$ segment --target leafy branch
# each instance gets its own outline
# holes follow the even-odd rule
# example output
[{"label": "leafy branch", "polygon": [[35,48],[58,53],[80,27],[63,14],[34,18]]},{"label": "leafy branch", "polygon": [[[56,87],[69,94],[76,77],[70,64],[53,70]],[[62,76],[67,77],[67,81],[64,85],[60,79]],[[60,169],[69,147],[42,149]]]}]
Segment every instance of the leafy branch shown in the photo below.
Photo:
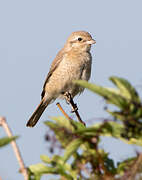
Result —
[{"label": "leafy branch", "polygon": [[[114,84],[118,88],[112,88],[104,87],[89,83],[85,81],[76,81],[75,83],[90,90],[94,93],[96,93],[101,96],[106,100],[106,103],[111,104],[117,107],[117,111],[111,111],[107,109],[107,112],[111,114],[117,121],[110,120],[106,121],[86,127],[81,123],[77,122],[72,119],[64,112],[65,117],[52,117],[52,121],[46,121],[45,125],[53,131],[55,136],[54,139],[61,144],[60,148],[62,153],[54,154],[55,142],[53,148],[53,154],[52,159],[46,155],[41,156],[42,163],[29,166],[29,169],[33,176],[40,178],[43,174],[59,174],[61,179],[86,180],[116,180],[123,180],[125,179],[134,180],[136,176],[140,178],[141,166],[142,166],[141,159],[142,154],[138,154],[136,157],[130,158],[118,163],[117,167],[115,167],[114,162],[104,150],[99,148],[99,144],[101,140],[100,136],[107,136],[116,138],[128,144],[133,144],[137,145],[142,146],[142,103],[138,94],[135,88],[126,80],[122,78],[114,77],[109,78]],[[52,138],[50,138],[50,134],[48,134],[48,140],[52,141]]]},{"label": "leafy branch", "polygon": [[8,143],[12,143],[11,144],[15,153],[15,155],[19,163],[20,167],[20,171],[23,175],[25,180],[28,180],[28,172],[24,164],[24,162],[21,155],[20,151],[15,141],[17,138],[17,136],[13,136],[12,133],[12,132],[9,127],[7,123],[5,118],[4,117],[0,117],[0,126],[2,126],[7,134],[9,136],[7,137],[1,138],[0,141],[0,147],[1,147],[8,144]]}]

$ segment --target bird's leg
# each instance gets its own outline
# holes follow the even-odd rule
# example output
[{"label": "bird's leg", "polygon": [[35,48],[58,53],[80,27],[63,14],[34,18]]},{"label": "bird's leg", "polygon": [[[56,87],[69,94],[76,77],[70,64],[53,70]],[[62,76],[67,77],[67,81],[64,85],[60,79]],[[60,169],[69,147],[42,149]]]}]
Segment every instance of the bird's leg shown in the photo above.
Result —
[{"label": "bird's leg", "polygon": [[72,113],[73,113],[78,110],[77,104],[75,104],[71,95],[69,92],[67,92],[63,95],[65,95],[66,102],[69,104],[71,104],[72,108],[71,114]]},{"label": "bird's leg", "polygon": [[63,93],[64,96],[67,104],[70,104],[70,95],[71,97],[70,93],[66,92],[67,93]]},{"label": "bird's leg", "polygon": [[69,105],[70,103],[71,96],[69,92],[62,92],[62,94],[65,98],[67,104]]},{"label": "bird's leg", "polygon": [[69,92],[66,92],[64,95],[66,100],[72,107],[72,111],[71,112],[76,114],[77,117],[79,121],[83,124],[85,125],[83,126],[87,126],[85,124],[82,120],[78,112],[78,109],[77,104],[75,104],[71,95]]}]

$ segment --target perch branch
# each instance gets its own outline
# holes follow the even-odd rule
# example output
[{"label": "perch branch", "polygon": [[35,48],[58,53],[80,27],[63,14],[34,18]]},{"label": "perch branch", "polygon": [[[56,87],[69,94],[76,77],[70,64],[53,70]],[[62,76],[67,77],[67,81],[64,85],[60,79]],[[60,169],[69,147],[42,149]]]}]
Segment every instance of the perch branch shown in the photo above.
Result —
[{"label": "perch branch", "polygon": [[[17,159],[20,167],[20,171],[23,175],[24,176],[24,180],[28,180],[28,172],[24,164],[24,162],[21,155],[20,151],[15,141],[13,141],[15,140],[11,141],[11,144],[12,146]],[[4,117],[0,117],[0,124],[4,129],[8,136],[8,137],[12,137],[12,135],[13,137],[12,132],[9,127],[7,123],[5,118]]]},{"label": "perch branch", "polygon": [[66,94],[65,92],[65,96],[67,101],[72,107],[72,113],[73,111],[76,115],[79,121],[85,126],[86,126],[85,122],[82,120],[79,114],[77,104],[75,104],[71,95],[68,91]]}]

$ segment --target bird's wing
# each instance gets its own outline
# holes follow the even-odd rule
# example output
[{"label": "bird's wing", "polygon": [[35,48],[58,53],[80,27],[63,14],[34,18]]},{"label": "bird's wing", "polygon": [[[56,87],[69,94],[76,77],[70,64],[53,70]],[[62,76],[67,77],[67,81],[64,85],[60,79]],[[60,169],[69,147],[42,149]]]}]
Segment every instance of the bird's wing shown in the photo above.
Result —
[{"label": "bird's wing", "polygon": [[47,76],[44,84],[42,93],[41,94],[41,98],[43,98],[45,94],[45,87],[49,80],[52,74],[59,65],[62,60],[65,53],[63,50],[60,50],[55,58],[52,63],[51,66],[50,70]]}]

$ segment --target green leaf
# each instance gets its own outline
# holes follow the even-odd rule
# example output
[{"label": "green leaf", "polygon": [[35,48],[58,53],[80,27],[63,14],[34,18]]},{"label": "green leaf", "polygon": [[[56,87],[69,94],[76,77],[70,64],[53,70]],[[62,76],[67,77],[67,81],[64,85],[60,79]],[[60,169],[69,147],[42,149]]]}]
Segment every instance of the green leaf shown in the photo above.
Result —
[{"label": "green leaf", "polygon": [[[55,121],[58,125],[58,126],[67,128],[68,130],[72,130],[73,131],[75,129],[81,129],[86,127],[81,123],[76,121],[75,121],[71,119],[70,120],[62,116],[57,116],[59,117],[51,117],[51,119]],[[45,123],[47,126],[46,122]]]},{"label": "green leaf", "polygon": [[95,126],[96,127],[88,127],[84,129],[78,130],[75,131],[76,134],[82,137],[84,137],[88,135],[88,136],[92,136],[90,135],[95,136],[98,131],[99,127]]},{"label": "green leaf", "polygon": [[[57,123],[52,122],[50,121],[46,121],[45,124],[53,130],[56,136],[56,137],[62,145],[64,147],[66,147],[70,142],[70,140],[71,142],[73,138],[73,134],[72,130],[70,130],[65,127],[61,126]],[[64,138],[65,137],[67,138]]]},{"label": "green leaf", "polygon": [[56,129],[57,128],[57,124],[53,122],[49,121],[46,121],[43,123],[52,129]]},{"label": "green leaf", "polygon": [[63,158],[64,164],[71,156],[79,147],[83,142],[83,140],[78,138],[78,139],[73,140],[67,147],[64,154]]},{"label": "green leaf", "polygon": [[71,125],[70,120],[62,116],[57,116],[59,117],[51,117],[51,119],[55,121],[59,126],[64,127],[68,129],[73,130],[73,126]]},{"label": "green leaf", "polygon": [[120,121],[124,121],[125,117],[122,113],[123,112],[118,112],[116,111],[112,112],[108,110],[106,111],[109,113],[117,119],[122,120]]},{"label": "green leaf", "polygon": [[40,155],[40,159],[45,163],[50,163],[51,161],[51,159],[46,155]]},{"label": "green leaf", "polygon": [[52,174],[56,173],[56,169],[51,167],[48,167],[41,163],[37,164],[29,166],[30,171],[35,174],[41,175],[43,174],[54,173]]},{"label": "green leaf", "polygon": [[122,109],[128,107],[129,103],[124,97],[119,94],[118,95],[118,91],[116,92],[117,91],[112,91],[112,89],[106,88],[104,88],[104,87],[89,83],[86,81],[78,80],[80,81],[74,81],[78,84],[98,94],[104,97],[107,101],[107,102],[115,105]]},{"label": "green leaf", "polygon": [[0,147],[2,147],[8,144],[13,140],[15,140],[19,137],[18,136],[14,136],[12,137],[8,137],[0,138]]},{"label": "green leaf", "polygon": [[43,162],[46,163],[50,164],[52,166],[56,167],[58,170],[57,169],[58,173],[59,173],[65,176],[65,177],[68,176],[68,175],[70,176],[69,174],[67,175],[66,172],[70,173],[73,179],[76,179],[76,171],[73,171],[71,165],[63,162],[63,160],[61,156],[55,155],[51,158],[50,158],[46,155],[41,155],[40,157]]},{"label": "green leaf", "polygon": [[140,103],[140,99],[137,92],[133,86],[126,80],[125,79],[113,76],[111,77],[110,78],[110,79],[120,90],[123,96],[128,99],[133,100],[135,102]]},{"label": "green leaf", "polygon": [[105,87],[106,89],[107,90],[118,95],[121,95],[121,93],[119,89],[111,88],[109,87]]},{"label": "green leaf", "polygon": [[41,163],[38,164],[29,166],[30,171],[35,174],[35,175],[39,177],[40,176],[44,175],[45,174],[56,174],[61,175],[65,177],[69,180],[73,180],[72,176],[66,173],[63,168],[59,168],[58,166],[56,167],[50,167],[46,166]]},{"label": "green leaf", "polygon": [[142,118],[142,107],[141,107],[139,108],[138,108],[135,114],[135,117],[138,118]]}]

